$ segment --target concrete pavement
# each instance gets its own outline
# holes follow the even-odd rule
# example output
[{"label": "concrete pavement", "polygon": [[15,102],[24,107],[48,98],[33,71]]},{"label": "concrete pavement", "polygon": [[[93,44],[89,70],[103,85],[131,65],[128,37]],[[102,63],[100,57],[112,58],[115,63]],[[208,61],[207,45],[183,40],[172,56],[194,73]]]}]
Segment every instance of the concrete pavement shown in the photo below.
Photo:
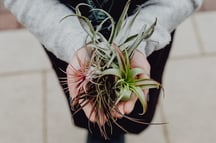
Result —
[{"label": "concrete pavement", "polygon": [[[86,131],[73,126],[64,96],[58,84],[49,62],[39,43],[30,33],[23,29],[19,30],[5,31],[0,32],[0,113],[0,143],[58,143],[62,142],[67,143],[84,143]],[[156,122],[168,122],[168,125],[152,126],[144,132],[138,136],[132,135],[127,135],[127,143],[144,143],[191,143],[216,142],[215,131],[216,133],[216,123],[214,123],[216,116],[215,112],[216,106],[215,102],[216,82],[216,43],[215,36],[216,30],[215,26],[216,22],[216,12],[202,12],[194,15],[184,22],[178,29],[169,61],[167,65],[164,80],[164,84],[166,95],[161,101],[154,120]]]}]

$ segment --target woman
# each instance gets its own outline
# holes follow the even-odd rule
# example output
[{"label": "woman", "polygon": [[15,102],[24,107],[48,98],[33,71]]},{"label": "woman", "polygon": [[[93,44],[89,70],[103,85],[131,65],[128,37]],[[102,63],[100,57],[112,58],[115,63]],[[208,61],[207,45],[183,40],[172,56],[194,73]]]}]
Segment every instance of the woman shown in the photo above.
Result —
[{"label": "woman", "polygon": [[[102,8],[111,14],[116,21],[117,21],[126,2],[126,0],[34,0],[5,0],[5,6],[10,9],[20,22],[30,30],[39,40],[43,44],[48,55],[56,72],[58,77],[66,77],[65,73],[61,72],[59,68],[66,70],[68,63],[74,64],[72,59],[74,58],[74,53],[82,53],[82,50],[77,50],[83,47],[84,40],[87,34],[85,32],[81,27],[76,17],[71,17],[60,23],[59,22],[62,18],[73,13],[73,8],[80,3],[86,3],[95,8]],[[143,41],[137,49],[142,52],[141,57],[133,59],[140,64],[145,63],[144,68],[150,65],[151,69],[151,77],[157,81],[161,82],[165,64],[167,60],[172,43],[173,38],[173,34],[171,34],[178,25],[189,16],[198,8],[201,6],[202,0],[131,0],[131,5],[128,13],[129,17],[133,14],[137,7],[137,5],[142,5],[141,13],[140,13],[131,29],[131,34],[139,32],[140,26],[144,24],[151,25],[157,16],[158,22],[154,33],[147,41]],[[147,113],[143,115],[139,115],[141,109],[141,105],[136,99],[122,107],[122,113],[135,118],[140,118],[145,121],[150,123],[154,114],[158,100],[159,90],[149,90],[149,100]],[[132,122],[124,118],[119,117],[118,123],[131,133],[139,133],[145,129],[148,125],[143,125]],[[93,121],[95,119],[88,119],[88,109],[84,109],[73,116],[75,124],[80,127],[88,128],[88,120]],[[114,125],[113,132],[110,136],[109,142],[113,143],[115,142],[124,143],[124,131]],[[97,126],[93,126],[93,122],[91,125],[93,133],[88,135],[88,142],[104,142],[104,139],[100,137],[100,132]],[[89,12],[89,9],[83,9],[84,14],[90,18],[95,26],[104,18],[101,15]],[[109,27],[105,26],[102,32],[105,36],[109,36]],[[65,94],[69,104],[70,95],[66,92]],[[74,96],[74,90],[70,89],[71,96]],[[156,41],[160,44],[152,44],[152,41]],[[63,88],[68,85],[62,85]]]}]

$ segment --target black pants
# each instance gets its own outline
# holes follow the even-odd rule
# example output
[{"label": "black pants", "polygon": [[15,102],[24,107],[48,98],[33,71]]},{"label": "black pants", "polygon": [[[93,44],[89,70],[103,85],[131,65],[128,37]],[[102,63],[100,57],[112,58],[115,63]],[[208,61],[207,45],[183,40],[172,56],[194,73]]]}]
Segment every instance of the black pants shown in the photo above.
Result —
[{"label": "black pants", "polygon": [[[169,55],[172,44],[172,42],[164,48],[153,53],[148,57],[148,60],[151,66],[151,78],[161,83],[162,83],[162,78],[165,66],[166,63]],[[143,115],[141,115],[137,114],[142,112],[142,107],[139,101],[138,100],[133,111],[129,116],[134,118],[141,119],[146,122],[149,123],[152,121],[156,108],[160,91],[161,90],[155,89],[151,89],[149,92],[149,99],[148,108],[147,112]],[[66,77],[66,74],[59,69],[66,71],[67,65],[69,64],[57,58],[51,53],[45,49],[46,52],[52,64],[52,66],[56,73],[57,77]],[[122,118],[117,121],[121,126],[125,128],[128,132],[133,133],[139,133],[149,126],[133,122],[128,120],[129,119]],[[81,111],[74,115],[73,117],[75,125],[76,125],[83,128],[88,128],[88,120],[83,111],[81,109]],[[125,133],[120,128],[115,125],[113,125],[113,131],[111,136],[111,134],[108,136],[112,137]],[[98,125],[91,124],[91,128],[93,132],[93,134],[97,136],[98,134],[100,137],[100,132],[97,126]],[[70,109],[69,100],[69,93],[65,91],[65,96],[68,102],[69,107]],[[62,88],[66,88],[68,86],[66,85],[62,85],[61,84]],[[107,127],[108,132],[107,132],[109,135],[109,127]],[[174,33],[173,32],[172,35],[172,39],[174,35]],[[72,109],[70,113],[73,113]]]}]

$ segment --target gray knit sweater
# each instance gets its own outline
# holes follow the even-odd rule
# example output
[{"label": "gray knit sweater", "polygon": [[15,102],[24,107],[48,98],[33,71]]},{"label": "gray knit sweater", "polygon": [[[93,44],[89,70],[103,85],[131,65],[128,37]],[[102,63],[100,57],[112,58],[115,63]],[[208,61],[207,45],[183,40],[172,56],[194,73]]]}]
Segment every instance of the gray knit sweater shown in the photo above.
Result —
[{"label": "gray knit sweater", "polygon": [[[74,52],[78,49],[83,46],[86,35],[85,31],[81,27],[76,17],[73,17],[66,19],[61,23],[58,22],[66,15],[72,14],[71,10],[57,0],[4,0],[5,6],[11,10],[12,12],[23,25],[36,36],[39,41],[47,47],[47,49],[53,53],[59,58],[67,62],[70,60]],[[150,26],[157,16],[158,23],[155,31],[151,38],[145,41],[143,41],[139,47],[139,50],[141,50],[147,55],[151,54],[154,51],[160,49],[164,47],[169,43],[170,39],[170,33],[184,20],[189,16],[197,9],[201,6],[203,0],[151,0],[144,4],[142,9],[132,28],[133,33],[137,33],[140,29],[140,24],[146,24]],[[149,41],[158,41],[159,45],[154,45],[154,42]]]}]

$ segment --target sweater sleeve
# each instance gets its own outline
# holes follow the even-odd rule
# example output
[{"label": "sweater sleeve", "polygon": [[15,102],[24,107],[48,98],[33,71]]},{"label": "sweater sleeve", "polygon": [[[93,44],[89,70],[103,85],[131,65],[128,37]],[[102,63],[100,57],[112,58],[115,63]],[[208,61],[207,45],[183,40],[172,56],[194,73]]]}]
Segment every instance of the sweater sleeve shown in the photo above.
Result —
[{"label": "sweater sleeve", "polygon": [[71,17],[64,20],[60,22],[61,19],[66,16],[72,14],[71,10],[57,0],[4,0],[5,7],[11,10],[11,11],[24,26],[37,37],[37,38],[47,49],[53,53],[59,58],[69,63],[69,61],[74,52],[78,49],[83,46],[85,38],[87,34],[82,28],[77,18],[78,17]]},{"label": "sweater sleeve", "polygon": [[135,21],[134,25],[132,27],[132,34],[138,33],[140,30],[141,25],[145,24],[148,26],[152,24],[155,20],[157,17],[157,24],[154,32],[152,36],[148,39],[142,42],[138,48],[138,50],[144,52],[147,56],[151,54],[153,51],[158,50],[165,47],[170,41],[171,37],[170,38],[170,33],[182,22],[201,6],[203,0],[150,0],[147,2],[143,4],[142,8],[140,13]]}]

